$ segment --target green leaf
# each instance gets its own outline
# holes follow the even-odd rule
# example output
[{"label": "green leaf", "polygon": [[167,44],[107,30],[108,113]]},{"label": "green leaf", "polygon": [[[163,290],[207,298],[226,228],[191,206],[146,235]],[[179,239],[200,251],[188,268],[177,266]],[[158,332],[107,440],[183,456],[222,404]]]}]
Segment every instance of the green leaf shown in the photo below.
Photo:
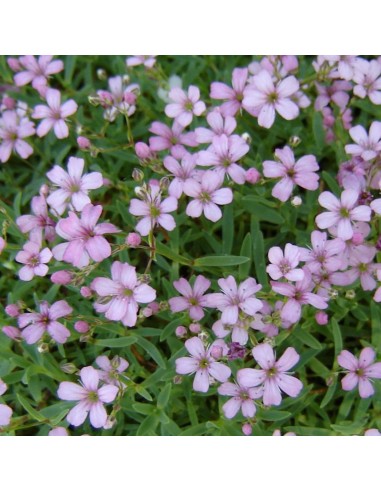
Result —
[{"label": "green leaf", "polygon": [[257,414],[258,420],[278,421],[286,419],[291,417],[292,415],[293,414],[287,411],[273,410],[260,410]]},{"label": "green leaf", "polygon": [[251,234],[247,233],[242,244],[242,246],[240,252],[240,256],[247,257],[249,258],[249,261],[240,265],[239,266],[239,276],[240,280],[244,280],[245,279],[249,276],[252,260],[252,249]]},{"label": "green leaf", "polygon": [[159,415],[155,414],[154,414],[147,416],[140,425],[137,430],[136,435],[139,436],[151,436],[156,435],[155,431],[159,422]]},{"label": "green leaf", "polygon": [[381,351],[381,319],[380,315],[379,306],[375,302],[371,301],[370,309],[371,315],[372,338],[371,339],[372,345],[375,349],[377,353]]},{"label": "green leaf", "polygon": [[260,229],[259,222],[253,218],[251,221],[251,233],[253,245],[253,255],[256,274],[256,277],[259,283],[264,287],[268,287],[268,280],[266,270],[265,252],[263,235]]},{"label": "green leaf", "polygon": [[19,402],[26,411],[33,419],[38,421],[39,422],[46,422],[47,419],[39,412],[32,407],[26,398],[24,398],[21,394],[17,393],[17,398]]},{"label": "green leaf", "polygon": [[362,419],[354,422],[343,422],[340,424],[331,424],[331,428],[337,432],[343,435],[349,435],[347,436],[353,435],[360,434],[363,432],[365,424],[366,424],[367,419],[366,417]]},{"label": "green leaf", "polygon": [[144,338],[137,335],[136,339],[136,343],[144,349],[160,367],[165,369],[166,367],[166,363],[158,349],[150,342]]},{"label": "green leaf", "polygon": [[161,342],[165,340],[171,336],[172,335],[174,335],[176,327],[182,324],[181,319],[179,320],[175,319],[167,324],[163,330],[160,336],[160,340]]},{"label": "green leaf", "polygon": [[322,176],[324,180],[327,184],[333,194],[339,197],[340,197],[341,193],[341,190],[339,186],[337,181],[326,171],[322,171]]},{"label": "green leaf", "polygon": [[335,350],[335,354],[336,356],[342,351],[343,345],[341,331],[339,326],[335,318],[331,318],[331,324],[334,341]]},{"label": "green leaf", "polygon": [[158,397],[157,404],[158,408],[162,409],[166,408],[167,405],[169,400],[172,388],[172,384],[171,383],[167,383],[161,392]]},{"label": "green leaf", "polygon": [[135,388],[136,393],[137,393],[141,396],[148,401],[153,401],[153,399],[149,392],[146,389],[139,385],[136,385]]},{"label": "green leaf", "polygon": [[161,243],[156,243],[156,253],[169,259],[175,262],[185,265],[191,266],[192,264],[192,260],[185,258],[185,257],[178,254],[173,251],[168,247],[165,245]]},{"label": "green leaf", "polygon": [[281,214],[270,208],[264,205],[257,202],[253,202],[249,197],[243,197],[242,204],[245,209],[252,214],[254,218],[258,221],[263,221],[279,225],[284,223],[284,219]]},{"label": "green leaf", "polygon": [[224,207],[223,213],[222,226],[222,242],[223,246],[221,251],[226,254],[230,254],[232,249],[234,238],[234,207],[232,203]]},{"label": "green leaf", "polygon": [[97,339],[94,343],[95,345],[103,347],[112,348],[120,348],[129,346],[135,343],[137,343],[138,339],[136,336],[130,335],[131,336],[108,339]]},{"label": "green leaf", "polygon": [[335,393],[337,385],[337,380],[335,377],[335,379],[331,385],[329,386],[327,391],[320,405],[320,408],[323,408],[327,406],[328,404],[332,399]]},{"label": "green leaf", "polygon": [[318,350],[322,350],[323,348],[319,341],[311,334],[309,332],[302,328],[298,326],[294,331],[293,334],[297,339],[301,341],[306,345],[310,347]]},{"label": "green leaf", "polygon": [[155,407],[154,406],[150,404],[142,403],[137,402],[137,403],[132,404],[132,407],[137,413],[145,415],[151,415],[155,409]]},{"label": "green leaf", "polygon": [[315,139],[315,141],[319,150],[320,151],[325,145],[325,131],[324,131],[322,115],[318,112],[314,112],[313,119],[313,132]]},{"label": "green leaf", "polygon": [[199,258],[194,261],[194,267],[222,267],[240,265],[249,261],[249,257],[239,256],[225,255],[227,256],[208,256]]},{"label": "green leaf", "polygon": [[76,61],[76,55],[65,56],[65,61],[64,66],[65,64],[64,74],[65,82],[69,84],[71,83],[75,67]]}]

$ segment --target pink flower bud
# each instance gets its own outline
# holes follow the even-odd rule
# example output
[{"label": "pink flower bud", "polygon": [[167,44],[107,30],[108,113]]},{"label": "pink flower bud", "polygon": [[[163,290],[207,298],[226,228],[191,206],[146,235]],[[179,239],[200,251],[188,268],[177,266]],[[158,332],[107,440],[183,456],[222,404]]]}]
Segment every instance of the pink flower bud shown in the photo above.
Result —
[{"label": "pink flower bud", "polygon": [[151,309],[148,307],[146,307],[142,309],[141,312],[142,315],[147,318],[151,316],[153,314]]},{"label": "pink flower bud", "polygon": [[18,328],[11,326],[4,326],[2,329],[2,331],[5,335],[14,340],[20,340],[22,339],[21,332]]},{"label": "pink flower bud", "polygon": [[69,271],[63,270],[56,272],[51,275],[51,281],[55,284],[61,285],[65,285],[69,284],[72,280],[72,275]]},{"label": "pink flower bud", "polygon": [[107,186],[111,185],[111,181],[107,178],[103,178],[103,186]]},{"label": "pink flower bud", "polygon": [[90,147],[91,143],[89,139],[85,137],[81,136],[77,137],[77,143],[80,149],[85,150],[83,149],[87,149]]},{"label": "pink flower bud", "polygon": [[5,241],[1,236],[0,238],[0,255],[6,246],[6,242]]},{"label": "pink flower bud", "polygon": [[106,108],[112,105],[113,103],[113,97],[111,93],[107,91],[101,90],[102,91],[98,91],[99,101],[102,107]]},{"label": "pink flower bud", "polygon": [[221,346],[214,345],[211,350],[210,354],[215,360],[220,359],[223,353],[223,350]]},{"label": "pink flower bud", "polygon": [[155,179],[150,179],[148,183],[151,186],[156,186],[160,187],[160,184],[159,180]]},{"label": "pink flower bud", "polygon": [[137,142],[135,145],[135,151],[137,156],[142,160],[147,159],[151,156],[151,150],[148,145],[143,142]]},{"label": "pink flower bud", "polygon": [[8,96],[5,95],[2,100],[2,103],[8,111],[9,110],[15,109],[16,105],[16,101],[12,98]]},{"label": "pink flower bud", "polygon": [[7,59],[8,64],[11,69],[12,70],[16,72],[22,70],[22,67],[18,59],[16,58],[11,57]]},{"label": "pink flower bud", "polygon": [[244,435],[248,436],[252,434],[252,428],[251,424],[248,423],[244,423],[242,427],[242,431]]},{"label": "pink flower bud", "polygon": [[149,303],[147,307],[148,307],[152,310],[152,314],[156,314],[160,309],[160,307],[159,303],[154,301],[154,302]]},{"label": "pink flower bud", "polygon": [[175,333],[178,338],[182,338],[186,336],[187,332],[186,328],[183,326],[178,326],[175,331]]},{"label": "pink flower bud", "polygon": [[50,190],[49,191],[49,186],[47,184],[43,184],[43,186],[42,184],[39,190],[39,194],[42,196],[46,196],[48,195]]},{"label": "pink flower bud", "polygon": [[199,323],[191,323],[189,327],[189,329],[192,333],[196,334],[200,333],[201,329],[201,327]]},{"label": "pink flower bud", "polygon": [[124,95],[124,101],[130,105],[131,105],[135,104],[136,100],[136,94],[135,94],[132,92],[125,92]]},{"label": "pink flower bud", "polygon": [[315,319],[318,324],[321,325],[325,325],[327,324],[329,319],[328,314],[322,311],[318,311],[315,315]]},{"label": "pink flower bud", "polygon": [[20,312],[19,307],[15,304],[11,304],[6,306],[5,311],[10,317],[15,317],[19,316]]},{"label": "pink flower bud", "polygon": [[141,236],[137,233],[136,233],[133,232],[128,234],[125,240],[125,243],[131,247],[135,248],[141,244]]},{"label": "pink flower bud", "polygon": [[75,330],[80,333],[86,333],[88,332],[90,328],[88,323],[84,321],[77,321],[76,323],[75,321],[74,328]]},{"label": "pink flower bud", "polygon": [[358,245],[363,244],[364,240],[364,235],[359,232],[354,232],[352,239],[352,243],[357,246]]},{"label": "pink flower bud", "polygon": [[246,182],[251,183],[249,184],[254,184],[258,182],[261,176],[259,172],[256,168],[251,168],[246,171]]},{"label": "pink flower bud", "polygon": [[80,293],[83,297],[88,298],[92,296],[92,291],[89,287],[85,286],[84,286],[80,288]]}]

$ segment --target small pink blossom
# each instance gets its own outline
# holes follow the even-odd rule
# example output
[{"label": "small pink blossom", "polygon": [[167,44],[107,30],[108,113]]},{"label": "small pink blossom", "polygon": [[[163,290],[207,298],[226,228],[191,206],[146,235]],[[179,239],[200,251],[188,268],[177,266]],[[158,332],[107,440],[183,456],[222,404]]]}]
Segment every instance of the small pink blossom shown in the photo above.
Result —
[{"label": "small pink blossom", "polygon": [[[13,411],[9,406],[4,404],[0,404],[0,427],[9,425],[10,421]],[[0,396],[4,394],[5,393],[7,389],[7,385],[0,379]]]},{"label": "small pink blossom", "polygon": [[323,212],[316,217],[315,222],[320,229],[327,229],[337,226],[337,236],[343,240],[348,240],[352,238],[354,233],[352,221],[369,222],[371,218],[371,208],[365,205],[355,206],[358,200],[358,192],[352,189],[347,189],[342,192],[340,200],[330,192],[326,191],[320,194],[318,201],[321,206],[329,210],[329,212]]},{"label": "small pink blossom", "polygon": [[173,157],[169,155],[165,157],[163,162],[166,169],[171,172],[174,178],[169,185],[168,190],[169,195],[179,199],[183,193],[184,187],[185,182],[190,178],[194,177],[196,173],[195,169],[196,167],[196,156],[186,153],[182,158],[180,163]]},{"label": "small pink blossom", "polygon": [[184,146],[195,147],[198,145],[195,132],[191,132],[183,133],[184,127],[175,120],[171,128],[161,122],[156,121],[151,124],[149,131],[155,135],[157,135],[149,138],[149,146],[151,150],[156,152],[164,150],[170,150],[172,154],[175,151],[185,151]]},{"label": "small pink blossom", "polygon": [[42,236],[45,235],[46,241],[53,242],[56,236],[55,229],[55,221],[48,216],[48,209],[45,197],[41,195],[33,197],[31,203],[31,208],[34,215],[22,215],[16,219],[16,223],[22,233],[32,233],[39,232]]},{"label": "small pink blossom", "polygon": [[28,137],[35,134],[34,123],[24,116],[20,116],[15,110],[7,110],[2,113],[0,120],[0,162],[4,163],[8,161],[11,155],[12,151],[16,152],[22,159],[27,159],[33,152],[33,148],[24,140]]},{"label": "small pink blossom", "polygon": [[282,178],[274,187],[271,194],[283,202],[287,201],[291,195],[295,184],[307,190],[317,190],[320,176],[315,172],[319,170],[319,166],[314,155],[307,155],[302,157],[295,162],[294,152],[287,146],[282,149],[276,149],[275,154],[280,162],[274,161],[264,161],[263,165],[264,171],[264,176],[268,178]]},{"label": "small pink blossom", "polygon": [[226,101],[220,106],[221,113],[225,116],[234,116],[239,111],[242,106],[242,103],[244,91],[248,77],[248,68],[234,68],[232,75],[232,88],[226,84],[219,82],[212,82],[210,96],[213,99],[222,100]]},{"label": "small pink blossom", "polygon": [[208,296],[203,294],[210,287],[211,282],[203,276],[200,275],[196,277],[193,289],[186,279],[181,278],[173,283],[173,284],[176,289],[183,296],[169,299],[169,304],[171,311],[175,313],[181,311],[188,310],[191,319],[197,321],[204,317],[204,313],[203,308],[208,306]]},{"label": "small pink blossom", "polygon": [[379,60],[370,60],[360,59],[355,65],[353,80],[356,84],[353,90],[354,94],[363,99],[368,96],[371,102],[376,105],[381,104],[381,64]]},{"label": "small pink blossom", "polygon": [[133,232],[128,234],[125,240],[125,243],[129,246],[133,248],[134,248],[138,247],[141,243],[141,236],[138,234]]},{"label": "small pink blossom", "polygon": [[93,427],[98,428],[105,427],[107,420],[107,414],[103,404],[113,402],[117,395],[119,387],[109,384],[99,387],[99,379],[98,371],[92,367],[88,366],[81,369],[80,374],[81,380],[79,385],[71,382],[61,382],[58,391],[58,396],[61,400],[80,401],[67,415],[67,421],[74,426],[80,426],[85,420],[88,414],[90,415],[90,422]]},{"label": "small pink blossom", "polygon": [[237,380],[239,384],[249,388],[259,386],[263,384],[263,401],[264,405],[280,405],[282,400],[281,391],[292,397],[297,397],[303,388],[303,385],[300,380],[288,374],[287,371],[296,365],[300,358],[298,354],[293,347],[288,347],[280,359],[276,361],[275,354],[271,346],[265,342],[254,347],[252,352],[253,356],[262,369],[252,369],[250,368],[240,369],[237,374]]},{"label": "small pink blossom", "polygon": [[353,390],[357,385],[359,388],[359,393],[361,398],[368,398],[374,394],[374,389],[372,383],[372,379],[381,379],[381,362],[373,363],[376,356],[375,352],[372,348],[368,347],[362,350],[358,359],[347,350],[343,350],[337,357],[338,363],[344,368],[348,370],[348,374],[343,378],[341,382],[343,390],[348,391]]},{"label": "small pink blossom", "polygon": [[215,136],[225,135],[228,137],[232,135],[237,125],[235,118],[231,116],[225,116],[225,119],[220,112],[216,110],[207,113],[206,119],[211,129],[206,128],[202,127],[196,128],[195,132],[196,138],[198,143],[211,143]]},{"label": "small pink blossom", "polygon": [[342,259],[341,255],[345,248],[345,243],[342,239],[338,238],[331,240],[327,240],[327,234],[319,231],[313,231],[311,234],[311,240],[312,248],[310,249],[299,247],[300,255],[300,260],[305,262],[309,270],[313,273],[317,273],[323,269],[332,272],[339,270],[342,265]]},{"label": "small pink blossom", "polygon": [[377,252],[376,248],[364,245],[359,245],[352,253],[349,258],[348,263],[351,268],[344,272],[338,272],[333,276],[333,280],[336,285],[346,286],[352,284],[359,278],[361,286],[364,291],[371,291],[375,289],[377,285],[374,276],[377,270],[381,267],[381,263],[374,263],[374,258]]},{"label": "small pink blossom", "polygon": [[105,383],[114,385],[118,387],[125,387],[124,383],[120,382],[120,375],[126,371],[129,366],[128,361],[121,357],[116,356],[111,360],[106,356],[98,356],[96,359],[96,363],[100,369],[98,372],[100,380],[105,382]]},{"label": "small pink blossom", "polygon": [[65,66],[61,60],[53,60],[53,55],[45,55],[41,56],[37,59],[31,55],[21,57],[17,60],[18,64],[8,59],[9,64],[14,71],[18,72],[14,77],[15,84],[19,87],[28,84],[32,81],[32,87],[34,88],[43,96],[46,92],[49,76],[61,72]]},{"label": "small pink blossom", "polygon": [[110,77],[108,81],[109,91],[98,91],[97,93],[100,99],[100,104],[105,108],[104,117],[107,121],[113,122],[119,114],[124,114],[131,117],[136,111],[136,107],[135,105],[139,88],[138,84],[132,84],[125,86],[122,76],[116,76],[114,77]]},{"label": "small pink blossom", "polygon": [[60,437],[67,436],[69,435],[67,429],[63,427],[57,427],[49,431],[48,435],[54,437]]},{"label": "small pink blossom", "polygon": [[299,81],[293,76],[289,76],[279,82],[275,85],[271,76],[266,70],[263,70],[253,77],[252,84],[247,86],[244,92],[243,107],[251,114],[258,117],[258,124],[263,127],[270,128],[274,123],[276,111],[286,120],[294,120],[299,114],[299,107],[291,98],[296,94],[299,89]]},{"label": "small pink blossom", "polygon": [[357,125],[351,128],[349,132],[352,139],[357,144],[349,144],[345,146],[345,151],[349,154],[356,156],[361,156],[366,161],[374,159],[381,152],[381,122],[375,121],[371,124],[369,131],[369,136],[363,126]]},{"label": "small pink blossom", "polygon": [[118,261],[112,263],[111,272],[112,279],[102,277],[98,277],[92,281],[91,288],[101,297],[94,305],[95,310],[101,313],[105,313],[105,317],[110,320],[117,321],[121,320],[124,325],[130,327],[135,326],[137,319],[138,303],[148,303],[152,301],[156,298],[156,292],[153,288],[137,279],[136,268],[126,263],[122,263]]},{"label": "small pink blossom", "polygon": [[109,243],[103,236],[105,234],[115,233],[119,231],[114,225],[107,223],[96,224],[102,213],[102,206],[98,205],[87,204],[83,209],[80,218],[73,212],[69,212],[69,217],[64,219],[60,219],[56,227],[57,234],[68,241],[57,245],[52,249],[55,259],[69,263],[79,268],[89,265],[90,258],[98,263],[111,255],[111,247]]},{"label": "small pink blossom", "polygon": [[61,93],[55,89],[47,89],[46,94],[46,101],[48,105],[36,105],[32,114],[32,118],[37,119],[42,119],[37,128],[37,135],[41,137],[45,136],[53,127],[55,135],[59,139],[66,139],[69,135],[69,129],[65,119],[74,114],[77,110],[78,106],[76,102],[71,99],[62,104],[61,103]]},{"label": "small pink blossom", "polygon": [[208,301],[209,307],[216,308],[222,312],[221,320],[224,324],[233,325],[238,321],[240,310],[247,315],[252,316],[261,309],[262,305],[263,305],[261,301],[255,298],[254,294],[262,288],[261,284],[257,284],[256,280],[250,277],[246,280],[237,286],[236,280],[230,275],[225,279],[219,279],[218,284],[223,292],[221,293],[208,294]]},{"label": "small pink blossom", "polygon": [[209,348],[205,348],[201,340],[197,336],[189,339],[184,343],[191,357],[182,357],[176,360],[176,372],[179,374],[191,374],[195,373],[195,378],[193,382],[193,390],[205,393],[208,391],[210,383],[210,376],[216,380],[223,383],[227,381],[231,374],[230,368],[214,359],[211,355],[211,351],[214,345],[212,344]]},{"label": "small pink blossom", "polygon": [[263,394],[263,387],[255,388],[248,388],[239,384],[229,383],[231,382],[226,382],[219,386],[218,391],[220,395],[232,397],[222,406],[222,411],[227,419],[233,419],[240,409],[243,416],[247,418],[253,418],[256,413],[256,408],[254,400],[262,398]]},{"label": "small pink blossom", "polygon": [[147,190],[144,191],[143,200],[136,199],[132,199],[130,203],[129,211],[132,215],[144,217],[137,223],[136,231],[143,236],[147,236],[152,229],[157,225],[158,225],[171,232],[176,227],[176,223],[173,217],[167,212],[172,212],[176,210],[178,206],[178,202],[176,198],[172,196],[167,197],[162,202],[160,187],[156,184],[150,184]]},{"label": "small pink blossom", "polygon": [[216,222],[221,219],[222,213],[220,209],[217,205],[225,205],[231,203],[233,200],[233,194],[231,188],[221,188],[224,178],[223,174],[220,174],[214,171],[206,171],[201,178],[201,182],[199,182],[194,179],[188,179],[185,181],[183,190],[186,195],[192,197],[193,199],[188,205],[185,213],[191,217],[200,217],[203,213],[207,219]]},{"label": "small pink blossom", "polygon": [[39,313],[27,313],[21,314],[18,318],[18,324],[22,331],[22,336],[25,340],[27,344],[33,344],[40,340],[46,331],[47,331],[54,340],[59,343],[65,343],[67,339],[70,335],[70,331],[61,323],[56,320],[60,318],[71,314],[73,310],[66,301],[62,300],[54,303],[50,306],[46,301],[42,301],[39,306]]},{"label": "small pink blossom", "polygon": [[144,65],[147,68],[152,68],[156,62],[156,55],[134,55],[136,56],[131,56],[127,58],[126,59],[126,63],[127,67],[131,67],[140,65]]},{"label": "small pink blossom", "polygon": [[336,104],[341,110],[345,109],[349,101],[350,97],[348,93],[351,90],[352,86],[349,82],[345,81],[336,81],[328,86],[324,86],[320,84],[316,84],[316,87],[319,94],[315,101],[315,105],[314,106],[317,111],[321,111],[325,107],[332,102]]},{"label": "small pink blossom", "polygon": [[44,277],[48,272],[48,266],[45,264],[50,261],[53,256],[49,248],[45,248],[41,250],[41,238],[38,233],[31,236],[32,240],[27,242],[23,247],[23,250],[18,252],[15,258],[16,261],[25,265],[18,271],[19,278],[24,281],[28,281],[32,280],[34,276]]},{"label": "small pink blossom", "polygon": [[303,269],[295,268],[298,266],[300,259],[300,252],[298,247],[287,242],[284,253],[278,246],[270,248],[268,255],[269,260],[271,264],[266,269],[267,272],[273,280],[278,280],[283,277],[290,281],[301,281],[304,277]]},{"label": "small pink blossom", "polygon": [[93,172],[83,175],[83,171],[85,162],[82,158],[70,157],[67,165],[68,173],[61,167],[56,165],[46,174],[50,181],[59,188],[51,193],[47,199],[47,203],[56,211],[58,215],[62,215],[70,203],[76,211],[82,211],[85,205],[90,204],[90,199],[88,195],[89,190],[100,188],[103,184],[103,178],[101,172]]},{"label": "small pink blossom", "polygon": [[200,98],[200,92],[198,87],[190,85],[187,92],[179,88],[173,88],[169,93],[169,97],[173,102],[169,104],[165,107],[165,113],[168,117],[173,118],[183,127],[188,126],[192,121],[194,116],[200,116],[206,109],[205,103],[199,100]]}]

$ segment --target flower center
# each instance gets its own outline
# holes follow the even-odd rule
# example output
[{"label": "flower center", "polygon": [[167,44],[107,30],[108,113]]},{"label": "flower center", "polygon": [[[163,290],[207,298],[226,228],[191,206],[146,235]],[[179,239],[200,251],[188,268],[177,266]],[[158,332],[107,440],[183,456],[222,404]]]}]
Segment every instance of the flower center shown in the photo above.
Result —
[{"label": "flower center", "polygon": [[131,297],[133,295],[133,291],[130,289],[126,288],[125,290],[124,288],[123,295],[127,297]]},{"label": "flower center", "polygon": [[98,395],[97,391],[89,391],[87,398],[90,402],[94,403],[98,401]]},{"label": "flower center", "polygon": [[270,103],[274,103],[278,101],[278,94],[275,92],[273,92],[268,95],[268,102]]},{"label": "flower center", "polygon": [[161,213],[159,209],[155,205],[151,205],[150,210],[150,214],[152,218],[155,218],[159,217]]},{"label": "flower center", "polygon": [[193,103],[191,101],[187,101],[184,106],[184,109],[188,111],[193,111]]},{"label": "flower center", "polygon": [[202,358],[199,362],[199,368],[202,369],[207,369],[209,366],[209,362],[207,358]]},{"label": "flower center", "polygon": [[342,207],[340,210],[340,216],[343,218],[349,218],[350,216],[349,212],[346,208]]},{"label": "flower center", "polygon": [[273,378],[275,375],[276,377],[277,371],[276,367],[272,367],[270,368],[266,371],[267,375],[269,378]]},{"label": "flower center", "polygon": [[199,196],[199,200],[204,203],[209,203],[211,201],[211,197],[210,197],[209,193],[205,192],[201,192]]}]

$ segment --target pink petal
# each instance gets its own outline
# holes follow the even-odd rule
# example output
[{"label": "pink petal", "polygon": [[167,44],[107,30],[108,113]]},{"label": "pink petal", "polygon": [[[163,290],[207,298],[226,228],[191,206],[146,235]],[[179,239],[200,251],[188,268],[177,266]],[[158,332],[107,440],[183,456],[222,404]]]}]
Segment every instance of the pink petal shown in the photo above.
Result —
[{"label": "pink petal", "polygon": [[88,366],[81,369],[80,374],[81,379],[86,390],[91,391],[97,391],[98,386],[99,382],[99,378],[98,371],[92,367]]},{"label": "pink petal", "polygon": [[100,428],[104,426],[106,424],[107,418],[107,413],[102,403],[101,402],[97,402],[95,403],[91,403],[90,410],[90,421],[92,426],[96,428]]},{"label": "pink petal", "polygon": [[59,386],[57,394],[61,400],[76,401],[82,400],[82,399],[86,398],[88,393],[86,389],[79,385],[71,382],[62,382]]},{"label": "pink petal", "polygon": [[254,348],[252,352],[255,359],[261,367],[263,369],[269,369],[274,366],[275,362],[275,358],[273,349],[268,343],[263,343],[258,345]]},{"label": "pink petal", "polygon": [[83,400],[74,407],[68,414],[66,418],[69,423],[74,426],[80,426],[85,420],[87,416],[90,407],[89,403],[85,400]]},{"label": "pink petal", "polygon": [[193,390],[205,393],[208,391],[209,387],[209,376],[208,371],[203,369],[198,369],[195,375],[195,377],[193,383]]},{"label": "pink petal", "polygon": [[118,392],[118,387],[114,386],[116,385],[107,384],[102,387],[98,390],[98,396],[101,402],[106,403],[110,403],[115,400],[116,396]]},{"label": "pink petal", "polygon": [[283,372],[287,371],[293,367],[297,364],[300,358],[299,354],[296,351],[293,347],[288,347],[284,353],[275,364],[279,371]]}]

